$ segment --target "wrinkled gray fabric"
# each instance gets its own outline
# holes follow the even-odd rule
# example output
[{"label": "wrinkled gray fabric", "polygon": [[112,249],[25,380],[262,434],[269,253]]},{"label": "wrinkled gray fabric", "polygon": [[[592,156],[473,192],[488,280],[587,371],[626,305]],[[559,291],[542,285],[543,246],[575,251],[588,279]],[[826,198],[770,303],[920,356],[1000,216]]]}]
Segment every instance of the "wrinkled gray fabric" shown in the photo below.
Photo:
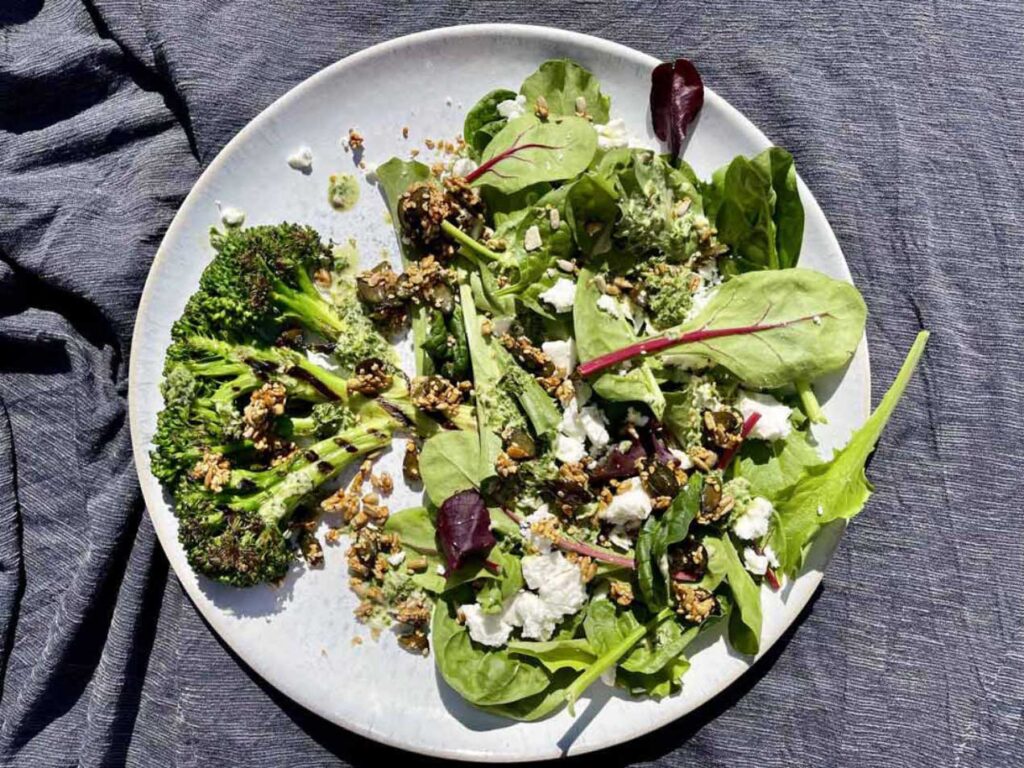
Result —
[{"label": "wrinkled gray fabric", "polygon": [[832,224],[871,311],[868,330],[877,396],[887,385],[920,326],[934,331],[925,360],[870,469],[879,492],[843,540],[820,593],[795,629],[748,675],[708,706],[655,734],[603,754],[599,762],[723,766],[1018,766],[1024,764],[1024,538],[1021,534],[1024,397],[1022,243],[1024,111],[1024,14],[1018,1],[963,3],[635,3],[362,3],[243,0],[3,0],[0,4],[0,680],[0,758],[18,766],[283,766],[374,765],[398,756],[312,716],[260,682],[206,627],[168,569],[143,508],[131,459],[126,416],[126,371],[136,305],[158,241],[188,189],[227,140],[278,95],[334,60],[395,35],[459,22],[510,21],[567,26],[613,39],[665,58],[684,53],[697,62],[707,82],[792,153]]}]

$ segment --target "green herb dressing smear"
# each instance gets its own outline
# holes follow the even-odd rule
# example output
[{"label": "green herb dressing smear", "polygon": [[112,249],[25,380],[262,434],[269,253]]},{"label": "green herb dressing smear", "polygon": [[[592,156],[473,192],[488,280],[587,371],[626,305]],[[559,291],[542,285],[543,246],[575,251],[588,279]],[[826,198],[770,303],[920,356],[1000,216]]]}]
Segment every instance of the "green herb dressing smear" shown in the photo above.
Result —
[{"label": "green herb dressing smear", "polygon": [[329,177],[328,196],[328,201],[333,208],[338,211],[347,211],[355,206],[359,198],[359,186],[355,177],[350,174],[333,174]]}]

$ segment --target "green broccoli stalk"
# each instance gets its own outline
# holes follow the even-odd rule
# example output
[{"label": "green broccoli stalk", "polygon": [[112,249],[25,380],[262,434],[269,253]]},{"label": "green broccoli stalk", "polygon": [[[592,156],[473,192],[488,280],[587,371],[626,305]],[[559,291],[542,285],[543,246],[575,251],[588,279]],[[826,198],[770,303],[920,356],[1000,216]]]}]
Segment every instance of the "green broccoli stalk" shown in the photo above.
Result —
[{"label": "green broccoli stalk", "polygon": [[297,507],[317,489],[337,475],[361,456],[389,445],[393,423],[384,418],[365,422],[314,445],[284,468],[274,467],[263,472],[248,472],[244,482],[232,481],[227,488],[214,493],[198,483],[185,482],[176,493],[176,512],[179,518],[179,538],[193,569],[212,579],[241,588],[282,579],[295,556],[287,532],[287,523]]},{"label": "green broccoli stalk", "polygon": [[356,418],[352,411],[346,406],[339,402],[326,402],[315,404],[308,416],[283,417],[281,435],[288,438],[312,436],[320,438],[324,438],[351,427],[355,424]]}]

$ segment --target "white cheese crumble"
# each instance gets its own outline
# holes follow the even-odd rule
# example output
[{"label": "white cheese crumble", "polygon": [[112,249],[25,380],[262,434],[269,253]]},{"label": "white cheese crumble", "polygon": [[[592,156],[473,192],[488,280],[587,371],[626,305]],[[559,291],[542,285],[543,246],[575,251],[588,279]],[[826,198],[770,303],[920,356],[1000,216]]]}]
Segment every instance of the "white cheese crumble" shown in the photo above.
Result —
[{"label": "white cheese crumble", "polygon": [[643,414],[632,406],[628,406],[626,414],[626,419],[629,423],[639,427],[644,427],[649,423],[650,417]]},{"label": "white cheese crumble", "polygon": [[568,404],[563,412],[556,444],[556,458],[565,463],[579,462],[586,454],[586,441],[590,442],[593,454],[602,453],[609,443],[609,435],[606,427],[607,419],[597,406],[592,405],[581,408],[576,398]]},{"label": "white cheese crumble", "polygon": [[229,206],[220,210],[220,218],[222,223],[225,227],[232,228],[241,227],[244,223],[246,215],[244,211],[236,207]]},{"label": "white cheese crumble", "polygon": [[693,464],[692,460],[686,452],[679,449],[669,447],[669,450],[673,456],[679,463],[679,467],[684,470],[692,468]]},{"label": "white cheese crumble", "polygon": [[559,369],[566,377],[572,373],[576,366],[577,360],[577,354],[574,339],[571,338],[567,340],[559,340],[543,342],[541,346],[542,351],[550,358],[556,369]]},{"label": "white cheese crumble", "polygon": [[614,317],[620,317],[622,313],[619,302],[613,297],[607,294],[602,294],[598,299],[596,303],[598,308]]},{"label": "white cheese crumble", "polygon": [[557,231],[560,227],[561,223],[560,216],[559,212],[557,208],[551,208],[549,211],[549,221],[552,231]]},{"label": "white cheese crumble", "polygon": [[567,312],[571,310],[574,302],[576,290],[575,282],[566,278],[559,278],[553,286],[539,295],[539,299],[552,306],[557,312],[562,313]]},{"label": "white cheese crumble", "polygon": [[406,556],[406,552],[403,550],[392,554],[387,557],[387,560],[390,565],[396,567],[400,565],[405,560]]},{"label": "white cheese crumble", "polygon": [[599,149],[607,149],[628,147],[630,142],[623,118],[610,119],[607,124],[594,124],[594,128],[597,133]]},{"label": "white cheese crumble", "polygon": [[744,567],[753,574],[763,576],[769,567],[775,568],[779,568],[779,562],[776,555],[770,546],[765,546],[762,553],[758,554],[752,547],[748,547],[744,548],[743,555]]},{"label": "white cheese crumble", "polygon": [[577,612],[587,601],[587,593],[579,567],[568,559],[559,551],[553,550],[544,554],[523,556],[521,563],[523,576],[528,587],[535,591],[552,612],[558,612],[559,617]]},{"label": "white cheese crumble", "polygon": [[741,540],[755,540],[767,534],[773,509],[772,503],[762,497],[754,497],[748,504],[745,510],[733,523],[732,527],[734,532]]},{"label": "white cheese crumble", "polygon": [[561,620],[566,616],[578,612],[587,601],[587,593],[580,569],[557,551],[550,551],[542,554],[525,556],[521,561],[524,580],[531,591],[522,590],[504,602],[501,613],[486,615],[478,604],[471,604],[460,606],[470,637],[476,642],[493,647],[506,644],[513,629],[520,626],[522,636],[527,639],[548,640]]},{"label": "white cheese crumble", "polygon": [[496,109],[499,115],[509,120],[520,117],[526,113],[526,95],[518,94],[515,99],[506,100],[498,103]]},{"label": "white cheese crumble", "polygon": [[639,482],[634,480],[626,491],[622,491],[622,485],[620,485],[620,491],[607,506],[598,511],[598,518],[614,525],[629,528],[637,527],[650,515],[652,508],[652,501]]},{"label": "white cheese crumble", "polygon": [[754,413],[761,415],[748,435],[751,438],[773,441],[788,438],[793,428],[789,420],[793,410],[770,395],[741,391],[736,406],[741,412],[745,422]]},{"label": "white cheese crumble", "polygon": [[470,158],[460,157],[454,161],[451,171],[452,176],[457,177],[465,177],[473,171],[477,169],[478,166],[476,162]]},{"label": "white cheese crumble", "polygon": [[312,150],[307,146],[302,146],[293,153],[287,158],[288,165],[293,169],[308,175],[312,170],[313,156]]},{"label": "white cheese crumble", "polygon": [[542,523],[548,520],[554,520],[555,516],[550,513],[547,504],[542,504],[537,510],[524,518],[521,524],[521,533],[528,544],[534,549],[542,553],[550,552],[552,545],[552,541],[546,537],[537,534],[532,530],[532,526],[537,523]]},{"label": "white cheese crumble", "polygon": [[468,604],[459,606],[470,636],[473,640],[483,645],[494,647],[499,647],[506,644],[514,626],[505,620],[505,612],[490,614],[484,613],[480,605],[476,604]]},{"label": "white cheese crumble", "polygon": [[539,228],[537,225],[531,225],[526,231],[524,235],[523,246],[528,253],[539,249],[542,245],[542,241]]}]

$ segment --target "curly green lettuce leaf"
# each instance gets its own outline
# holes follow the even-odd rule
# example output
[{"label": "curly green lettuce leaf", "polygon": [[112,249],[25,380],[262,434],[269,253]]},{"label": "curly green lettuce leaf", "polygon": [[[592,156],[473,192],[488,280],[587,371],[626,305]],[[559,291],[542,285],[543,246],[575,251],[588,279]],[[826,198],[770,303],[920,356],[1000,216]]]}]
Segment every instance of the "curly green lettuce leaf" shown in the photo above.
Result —
[{"label": "curly green lettuce leaf", "polygon": [[865,465],[875,448],[884,428],[903,394],[924,351],[929,333],[923,330],[917,337],[894,382],[870,417],[852,436],[844,448],[836,452],[830,461],[807,467],[784,498],[775,505],[780,521],[780,537],[773,542],[783,572],[794,577],[802,564],[806,547],[822,526],[832,521],[851,518],[860,512],[874,489],[865,475]]}]

